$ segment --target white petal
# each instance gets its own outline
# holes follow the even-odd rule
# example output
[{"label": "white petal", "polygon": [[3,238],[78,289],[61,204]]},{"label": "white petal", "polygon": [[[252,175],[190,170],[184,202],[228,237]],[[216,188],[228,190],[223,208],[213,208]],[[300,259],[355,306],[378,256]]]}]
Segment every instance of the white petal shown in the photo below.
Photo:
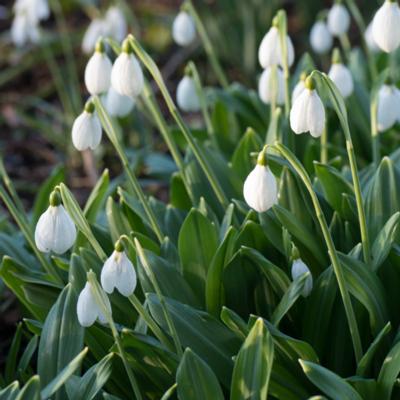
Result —
[{"label": "white petal", "polygon": [[135,104],[135,102],[133,98],[127,96],[121,95],[117,92],[111,87],[107,93],[106,98],[104,103],[107,111],[111,116],[118,117],[123,117],[129,114],[132,110]]},{"label": "white petal", "polygon": [[299,96],[304,90],[305,88],[305,84],[303,80],[300,80],[296,85],[293,90],[292,95],[292,103],[294,103]]},{"label": "white petal", "polygon": [[307,89],[303,90],[293,103],[290,113],[290,124],[291,128],[296,134],[300,134],[308,131],[308,125],[306,116],[306,112],[308,104],[308,99],[310,95],[310,91]]},{"label": "white petal", "polygon": [[115,287],[116,287],[116,278],[117,264],[116,257],[118,253],[114,251],[111,256],[107,259],[102,269],[101,274],[101,284],[105,292],[109,293],[109,294],[113,292]]},{"label": "white petal", "polygon": [[89,327],[95,322],[99,315],[99,310],[96,303],[92,292],[90,283],[87,282],[84,288],[79,295],[77,303],[77,315],[79,323],[84,327]]},{"label": "white petal", "polygon": [[377,45],[385,52],[391,52],[400,46],[400,10],[397,2],[390,2],[386,1],[376,13],[373,20],[372,31],[373,37]]},{"label": "white petal", "polygon": [[59,205],[58,207],[54,207],[55,211],[53,235],[52,251],[58,254],[63,254],[71,248],[75,242],[77,233],[76,228],[71,218],[63,206]]},{"label": "white petal", "polygon": [[111,78],[112,63],[108,57],[105,53],[95,52],[89,61],[85,69],[85,74],[84,78],[86,87],[89,93],[93,95],[98,95],[108,90],[110,86]]},{"label": "white petal", "polygon": [[82,151],[89,149],[94,149],[100,144],[102,135],[102,129],[100,121],[95,112],[89,113],[83,110],[83,113],[75,119],[72,129],[72,140],[74,145],[77,150]]},{"label": "white petal", "polygon": [[364,37],[367,45],[372,52],[376,52],[380,51],[380,47],[377,44],[374,38],[373,31],[373,22],[371,22],[368,26],[364,34]]},{"label": "white petal", "polygon": [[260,43],[258,55],[260,65],[264,68],[264,69],[273,65],[278,65],[280,61],[279,48],[280,50],[279,41],[279,33],[277,27],[272,27],[266,34],[262,40],[261,45]]},{"label": "white petal", "polygon": [[351,95],[354,89],[354,85],[352,76],[350,71],[347,67],[342,64],[334,63],[331,67],[328,75],[330,79],[334,82],[342,96],[346,98]]},{"label": "white petal", "polygon": [[377,113],[378,131],[384,131],[392,127],[395,123],[398,117],[399,113],[399,102],[398,97],[396,94],[396,89],[392,86],[387,85],[383,85],[378,94],[378,108]]},{"label": "white petal", "polygon": [[276,179],[268,167],[257,164],[255,168],[250,173],[244,182],[243,193],[246,203],[252,208],[258,212],[265,212],[274,205],[277,204],[277,186]]},{"label": "white petal", "polygon": [[105,34],[106,28],[104,20],[100,19],[93,19],[90,24],[85,33],[82,42],[82,49],[84,53],[88,54],[94,51],[96,43],[99,38]]},{"label": "white petal", "polygon": [[125,296],[129,296],[133,293],[137,283],[137,279],[136,274],[134,267],[132,263],[127,256],[125,252],[122,252],[119,260],[119,264],[118,273],[116,279],[116,286],[118,290],[121,294]]},{"label": "white petal", "polygon": [[307,116],[308,129],[311,135],[316,138],[321,136],[325,127],[325,110],[322,102],[319,96],[315,90],[312,90],[310,95],[308,99]]},{"label": "white petal", "polygon": [[340,36],[348,31],[350,24],[350,16],[345,6],[341,4],[334,4],[329,11],[328,16],[328,27],[332,35],[336,36]]},{"label": "white petal", "polygon": [[132,97],[137,97],[143,89],[144,81],[143,73],[140,64],[134,55],[122,52],[115,61],[112,69],[111,78],[111,82],[112,86],[119,94]]},{"label": "white petal", "polygon": [[11,38],[14,44],[19,47],[24,45],[28,40],[29,34],[28,32],[30,25],[27,20],[26,16],[22,14],[17,14],[14,19],[12,23],[11,30]]},{"label": "white petal", "polygon": [[276,68],[276,81],[274,78],[272,67],[267,67],[263,72],[260,78],[258,87],[258,91],[260,99],[266,104],[270,104],[273,98],[274,92],[274,83],[276,83],[276,104],[280,105],[284,104],[285,98],[285,84],[283,72],[280,68]]},{"label": "white petal", "polygon": [[193,42],[196,36],[196,28],[193,20],[191,16],[186,12],[181,11],[176,17],[173,23],[172,30],[172,35],[174,40],[178,45],[183,46],[187,46]]},{"label": "white petal", "polygon": [[317,21],[313,26],[310,33],[310,41],[313,51],[319,54],[324,54],[328,52],[331,48],[333,43],[333,39],[331,34],[326,24],[322,21]]},{"label": "white petal", "polygon": [[116,41],[120,42],[126,37],[127,33],[127,23],[123,11],[119,7],[115,6],[111,6],[107,11],[104,20],[107,36],[113,37]]},{"label": "white petal", "polygon": [[306,279],[302,294],[303,297],[307,297],[311,292],[313,287],[313,279],[310,271],[306,264],[300,259],[297,259],[293,262],[291,271],[292,279],[295,280],[305,273],[308,272],[310,273],[308,277]]},{"label": "white petal", "polygon": [[51,207],[49,207],[40,217],[37,223],[35,230],[35,242],[38,249],[42,252],[47,252],[51,251],[52,247],[53,235],[53,227],[54,223],[53,219],[53,214],[51,211]]},{"label": "white petal", "polygon": [[184,76],[179,83],[177,87],[176,97],[178,106],[184,111],[189,112],[196,112],[200,110],[200,102],[197,94],[195,82],[192,78],[188,76]]}]

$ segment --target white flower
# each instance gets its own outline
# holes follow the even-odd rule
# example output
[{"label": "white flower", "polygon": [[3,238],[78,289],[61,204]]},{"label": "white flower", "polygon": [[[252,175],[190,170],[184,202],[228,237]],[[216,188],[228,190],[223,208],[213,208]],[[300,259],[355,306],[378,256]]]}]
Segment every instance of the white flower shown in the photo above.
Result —
[{"label": "white flower", "polygon": [[[100,308],[96,303],[91,284],[87,282],[84,288],[79,295],[77,303],[77,315],[79,323],[84,327],[88,327],[92,325],[97,319],[103,324],[107,322],[105,317]],[[111,305],[107,297],[105,297],[106,301],[106,307],[111,314]]]},{"label": "white flower", "polygon": [[115,6],[111,6],[107,11],[105,15],[104,22],[104,27],[105,33],[104,35],[112,38],[119,42],[120,42],[126,37],[127,33],[127,23],[123,11],[119,7]]},{"label": "white flower", "polygon": [[188,76],[184,76],[179,83],[177,87],[176,98],[179,108],[186,112],[196,112],[200,110],[200,103],[196,88],[195,82],[192,78]]},{"label": "white flower", "polygon": [[[264,37],[260,45],[258,53],[259,63],[264,69],[273,65],[279,65],[283,67],[283,56],[279,36],[279,32],[277,27],[273,26],[270,29]],[[288,63],[289,67],[293,64],[294,60],[294,50],[293,45],[289,36],[287,35],[286,41],[287,45],[287,49]]]},{"label": "white flower", "polygon": [[136,273],[133,265],[122,248],[117,248],[117,245],[115,250],[105,263],[101,272],[101,283],[104,290],[108,293],[112,293],[115,287],[123,295],[128,297],[132,294],[136,286],[137,280]]},{"label": "white flower", "polygon": [[85,109],[75,120],[73,124],[72,131],[72,140],[73,144],[78,151],[83,151],[89,149],[93,150],[100,144],[102,136],[102,129],[100,121],[95,112],[93,104],[89,102],[85,107]]},{"label": "white flower", "polygon": [[88,62],[85,69],[85,74],[84,76],[86,88],[91,95],[98,95],[108,90],[110,86],[111,78],[112,63],[105,52],[103,46],[100,41],[97,49]]},{"label": "white flower", "polygon": [[295,86],[292,93],[292,105],[303,91],[304,91],[305,87],[305,83],[306,75],[305,77],[303,73],[298,82]]},{"label": "white flower", "polygon": [[135,102],[133,98],[127,96],[121,95],[117,92],[111,87],[108,91],[104,100],[104,104],[106,109],[110,116],[119,117],[123,117],[129,114],[132,110],[135,104]]},{"label": "white flower", "polygon": [[346,66],[341,63],[333,63],[329,71],[328,77],[334,82],[338,89],[341,95],[345,98],[349,97],[353,93],[354,87],[353,79],[352,75],[350,71]]},{"label": "white flower", "polygon": [[307,78],[305,86],[307,87],[303,91],[297,98],[294,103],[290,112],[290,124],[292,129],[296,134],[300,134],[309,131],[313,137],[320,137],[325,127],[325,112],[323,104],[314,87],[314,83],[310,83],[310,78]]},{"label": "white flower", "polygon": [[398,48],[400,44],[400,9],[397,1],[393,1],[387,0],[379,9],[374,16],[372,24],[372,31],[373,37],[377,45],[384,51],[389,53]]},{"label": "white flower", "polygon": [[[260,78],[258,88],[258,93],[260,98],[264,103],[269,104],[272,102],[275,93],[275,98],[276,104],[280,105],[284,104],[285,98],[285,83],[284,76],[282,70],[278,67],[275,66],[266,68],[263,72]],[[273,72],[273,68],[275,68],[276,72],[276,80]]]},{"label": "white flower", "polygon": [[61,204],[60,195],[54,191],[50,197],[50,205],[46,211],[41,215],[37,223],[35,231],[35,242],[38,249],[42,252],[48,252],[52,251],[57,254],[62,254],[69,250],[74,244],[77,235],[75,226],[70,216]]},{"label": "white flower", "polygon": [[381,132],[390,129],[400,118],[400,91],[393,85],[389,85],[385,84],[380,88],[378,95],[378,101],[377,118],[378,130]]},{"label": "white flower", "polygon": [[137,59],[131,52],[130,46],[128,41],[125,41],[123,45],[123,51],[116,59],[112,68],[111,79],[111,84],[115,91],[121,95],[136,97],[141,93],[144,85],[144,79],[141,67]]},{"label": "white flower", "polygon": [[47,0],[16,0],[14,7],[14,11],[16,15],[20,15],[25,14],[33,21],[38,21],[47,19],[50,15],[50,12]]},{"label": "white flower", "polygon": [[372,33],[373,27],[373,22],[371,22],[364,33],[364,38],[367,45],[370,50],[370,51],[375,53],[379,51],[380,51],[380,49],[375,40],[373,36],[373,31]]},{"label": "white flower", "polygon": [[264,151],[260,153],[257,164],[247,177],[244,183],[243,191],[244,199],[249,206],[258,212],[264,212],[271,208],[273,205],[277,204],[278,199],[277,196],[277,184],[276,179],[266,164]]},{"label": "white flower", "polygon": [[330,31],[333,36],[340,36],[344,34],[348,31],[350,24],[350,16],[345,6],[341,4],[335,3],[329,11],[328,16],[328,27]]},{"label": "white flower", "polygon": [[302,296],[305,297],[309,296],[312,290],[313,286],[313,279],[310,271],[306,264],[299,258],[293,261],[293,262],[291,271],[292,279],[295,280],[305,273],[308,272],[309,274],[306,279],[302,293]]},{"label": "white flower", "polygon": [[333,43],[333,38],[325,22],[321,21],[317,21],[313,26],[310,32],[310,43],[312,48],[315,53],[320,54],[324,54],[328,52],[331,48]]},{"label": "white flower", "polygon": [[181,11],[176,17],[173,23],[172,30],[172,35],[174,40],[178,45],[183,46],[187,46],[193,42],[196,36],[196,28],[193,19],[187,12]]},{"label": "white flower", "polygon": [[87,29],[83,37],[82,44],[82,51],[87,54],[92,53],[98,40],[102,36],[104,36],[105,30],[104,20],[100,19],[101,18],[97,18],[92,20]]}]

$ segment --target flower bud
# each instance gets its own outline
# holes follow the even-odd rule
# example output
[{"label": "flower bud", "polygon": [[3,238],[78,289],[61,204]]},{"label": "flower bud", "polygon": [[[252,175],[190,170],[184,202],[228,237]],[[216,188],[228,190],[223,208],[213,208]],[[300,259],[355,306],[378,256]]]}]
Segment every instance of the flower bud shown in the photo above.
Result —
[{"label": "flower bud", "polygon": [[130,113],[134,107],[135,103],[134,98],[122,95],[116,92],[111,86],[105,97],[104,102],[105,107],[110,116],[119,117],[124,117]]},{"label": "flower bud", "polygon": [[331,49],[333,42],[333,38],[325,22],[321,21],[317,21],[313,26],[310,32],[310,43],[312,48],[315,53],[320,54],[326,54]]},{"label": "flower bud", "polygon": [[102,129],[100,121],[97,115],[94,110],[94,105],[89,101],[84,110],[75,120],[72,127],[72,141],[75,148],[79,151],[83,151],[89,149],[94,150],[100,144],[102,136]]},{"label": "flower bud", "polygon": [[[272,102],[274,94],[275,94],[276,98],[275,97],[276,104],[280,105],[284,104],[285,98],[285,83],[284,76],[282,70],[278,67],[268,67],[263,72],[260,78],[258,88],[258,93],[260,98],[264,103],[269,104]],[[273,72],[273,68],[275,68],[276,72],[276,79]],[[276,92],[274,93],[274,86],[276,86],[275,89]]]},{"label": "flower bud", "polygon": [[313,286],[313,279],[310,271],[306,264],[299,258],[298,258],[293,261],[291,272],[292,278],[294,281],[302,275],[308,272],[309,274],[306,279],[302,293],[303,298],[304,297],[308,297],[310,294],[312,290]]},{"label": "flower bud", "polygon": [[333,57],[332,65],[329,71],[328,75],[330,79],[334,82],[338,89],[341,95],[345,98],[349,97],[353,92],[354,88],[354,84],[352,75],[349,69],[341,62],[340,53],[338,49],[335,49]]},{"label": "flower bud", "polygon": [[345,6],[336,2],[329,11],[328,16],[328,28],[333,36],[337,36],[338,37],[344,34],[348,31],[350,24],[350,16]]},{"label": "flower bud", "polygon": [[194,40],[196,36],[196,28],[193,19],[187,12],[181,11],[176,17],[173,23],[172,30],[172,35],[174,40],[178,45],[183,46],[187,46],[191,44]]},{"label": "flower bud", "polygon": [[400,9],[397,1],[391,1],[387,0],[379,9],[374,16],[372,24],[372,31],[373,39],[380,49],[388,53],[393,51],[399,47],[400,43]]},{"label": "flower bud", "polygon": [[200,110],[200,103],[195,84],[194,79],[186,75],[182,79],[179,83],[177,87],[176,98],[179,108],[186,112],[196,112]]},{"label": "flower bud", "polygon": [[381,88],[378,93],[378,101],[377,118],[378,130],[381,132],[390,129],[400,118],[400,92],[395,85],[390,85],[384,84]]}]

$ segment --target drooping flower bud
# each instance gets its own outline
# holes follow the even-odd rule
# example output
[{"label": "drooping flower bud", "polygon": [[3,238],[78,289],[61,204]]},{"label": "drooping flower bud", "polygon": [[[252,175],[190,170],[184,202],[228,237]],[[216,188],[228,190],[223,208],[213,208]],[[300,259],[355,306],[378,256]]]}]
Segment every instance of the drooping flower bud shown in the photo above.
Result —
[{"label": "drooping flower bud", "polygon": [[196,86],[193,78],[189,76],[185,75],[179,83],[177,87],[176,98],[179,108],[186,112],[196,112],[200,110],[200,103],[196,88]]},{"label": "drooping flower bud", "polygon": [[308,297],[310,294],[312,290],[313,286],[313,279],[310,271],[306,264],[299,258],[295,259],[294,259],[291,270],[292,279],[295,280],[301,276],[302,275],[308,272],[309,274],[306,279],[302,293],[303,298],[304,297]]},{"label": "drooping flower bud", "polygon": [[377,118],[378,130],[381,132],[390,129],[400,118],[400,92],[398,88],[394,85],[384,84],[380,89],[378,93],[378,101]]},{"label": "drooping flower bud", "polygon": [[333,38],[325,22],[321,20],[315,22],[310,32],[310,43],[312,48],[315,53],[320,54],[325,54],[330,51],[333,43]]},{"label": "drooping flower bud", "polygon": [[265,150],[263,150],[258,157],[257,164],[247,177],[244,183],[243,192],[244,198],[247,204],[257,212],[264,212],[271,208],[273,205],[277,204],[278,198],[278,192],[276,179],[267,165]]},{"label": "drooping flower bud", "polygon": [[74,244],[77,235],[75,226],[71,218],[61,203],[61,197],[58,191],[54,190],[50,196],[48,209],[40,216],[35,229],[35,242],[38,249],[42,252],[46,253],[52,251],[57,254],[62,254],[69,250]]},{"label": "drooping flower bud", "polygon": [[380,49],[388,53],[392,52],[398,48],[400,44],[400,9],[397,1],[390,0],[386,0],[376,13],[373,19],[372,28],[373,39]]},{"label": "drooping flower bud", "polygon": [[[285,98],[285,83],[284,76],[282,71],[279,67],[273,66],[274,67],[269,67],[264,70],[260,78],[258,88],[258,93],[260,98],[264,103],[269,104],[272,102],[274,95],[277,106],[284,104]],[[275,75],[273,70],[274,68],[276,73]]]},{"label": "drooping flower bud", "polygon": [[135,105],[135,100],[131,97],[121,95],[117,92],[111,87],[110,88],[105,97],[104,102],[105,107],[110,116],[119,117],[124,117],[131,112]]},{"label": "drooping flower bud", "polygon": [[291,128],[297,135],[309,131],[312,136],[317,138],[321,136],[325,126],[325,110],[322,102],[315,88],[315,84],[312,78],[308,77],[305,83],[305,89],[297,98],[293,104],[290,114],[290,122]]},{"label": "drooping flower bud", "polygon": [[[84,288],[79,295],[77,303],[77,315],[80,325],[84,327],[88,327],[92,325],[98,319],[101,323],[105,324],[107,321],[99,306],[98,306],[96,302],[91,284],[87,282]],[[107,297],[105,295],[107,309],[111,314],[111,305]]]},{"label": "drooping flower bud", "polygon": [[85,107],[84,111],[76,118],[73,124],[72,131],[72,141],[75,148],[79,151],[83,151],[89,149],[93,150],[100,144],[102,136],[102,129],[100,121],[95,111],[93,103],[89,100]]},{"label": "drooping flower bud", "polygon": [[344,5],[339,3],[335,3],[329,11],[328,16],[328,27],[332,35],[338,37],[344,34],[348,31],[350,24],[350,17],[349,13],[347,9]]},{"label": "drooping flower bud", "polygon": [[127,256],[121,241],[120,239],[115,246],[115,250],[105,263],[101,273],[101,284],[106,293],[112,293],[115,287],[123,295],[128,297],[133,293],[137,282],[136,272],[132,263]]},{"label": "drooping flower bud", "polygon": [[141,93],[144,85],[144,79],[142,70],[137,58],[133,55],[131,47],[128,39],[126,39],[122,46],[122,51],[115,61],[111,73],[111,84],[115,91],[121,95],[136,97]]},{"label": "drooping flower bud", "polygon": [[343,64],[341,59],[339,50],[335,49],[333,53],[332,64],[328,74],[329,78],[334,82],[342,96],[345,98],[349,97],[353,92],[354,88],[354,84],[352,75],[349,69]]},{"label": "drooping flower bud", "polygon": [[176,17],[173,23],[172,30],[172,36],[174,40],[178,45],[183,46],[187,46],[191,44],[194,40],[196,36],[196,29],[195,24],[192,17],[185,11],[181,11]]},{"label": "drooping flower bud", "polygon": [[109,89],[111,80],[111,76],[112,64],[105,51],[104,43],[100,39],[96,46],[96,50],[86,65],[84,78],[86,87],[88,91],[91,95],[98,95],[105,92]]}]

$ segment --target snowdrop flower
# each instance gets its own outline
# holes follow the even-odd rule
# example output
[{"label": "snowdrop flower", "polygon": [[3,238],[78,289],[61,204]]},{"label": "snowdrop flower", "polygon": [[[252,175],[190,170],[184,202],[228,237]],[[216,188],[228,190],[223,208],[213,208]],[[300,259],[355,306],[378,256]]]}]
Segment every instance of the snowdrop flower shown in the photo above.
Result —
[{"label": "snowdrop flower", "polygon": [[87,29],[83,37],[82,44],[82,50],[85,54],[89,54],[93,51],[98,40],[101,36],[105,36],[104,33],[105,33],[104,22],[101,18],[97,18],[92,20]]},{"label": "snowdrop flower", "polygon": [[[282,71],[279,67],[273,66],[274,67],[269,67],[264,70],[260,78],[258,88],[258,93],[260,98],[264,103],[269,104],[274,101],[276,101],[276,104],[280,105],[284,104],[285,98],[285,85],[284,76]],[[275,99],[272,98],[275,97]]]},{"label": "snowdrop flower", "polygon": [[123,295],[128,297],[132,294],[136,286],[137,280],[136,273],[133,265],[125,253],[123,244],[119,239],[115,246],[115,250],[112,254],[106,261],[101,272],[101,283],[104,290],[109,294],[113,292],[115,287]]},{"label": "snowdrop flower", "polygon": [[41,215],[37,223],[35,231],[35,242],[38,249],[42,252],[46,253],[52,251],[57,254],[62,254],[69,250],[73,245],[76,239],[77,232],[74,224],[71,218],[61,203],[61,197],[58,191],[54,190],[50,196],[49,205],[48,209]]},{"label": "snowdrop flower", "polygon": [[333,42],[333,38],[325,22],[319,19],[313,26],[310,32],[310,43],[312,48],[315,53],[319,54],[323,54],[327,53],[331,49]]},{"label": "snowdrop flower", "polygon": [[340,36],[344,34],[348,31],[350,24],[350,16],[346,7],[338,2],[333,5],[328,14],[328,26],[329,30],[333,36]]},{"label": "snowdrop flower", "polygon": [[391,85],[385,84],[380,88],[378,95],[378,101],[377,118],[378,130],[381,132],[389,129],[399,120],[400,112],[400,92],[395,85]]},{"label": "snowdrop flower", "polygon": [[[279,65],[283,67],[283,56],[279,37],[279,33],[277,25],[277,20],[274,18],[273,25],[264,37],[260,45],[258,53],[259,63],[264,69],[273,65]],[[294,48],[291,40],[288,34],[286,40],[287,45],[287,49],[288,63],[289,67],[293,64],[294,60]]]},{"label": "snowdrop flower", "polygon": [[350,71],[342,62],[339,50],[335,49],[333,53],[332,61],[332,65],[329,71],[328,75],[330,79],[334,82],[338,89],[341,95],[345,98],[349,97],[353,93],[354,87],[353,79],[352,75]]},{"label": "snowdrop flower", "polygon": [[292,129],[296,134],[300,134],[309,131],[312,136],[317,138],[321,136],[325,126],[325,112],[323,104],[315,89],[315,83],[312,77],[307,77],[305,84],[305,88],[295,101],[290,112],[290,124]]},{"label": "snowdrop flower", "polygon": [[374,39],[379,48],[388,53],[393,51],[399,47],[400,43],[400,9],[397,1],[391,0],[386,0],[384,3],[376,13],[373,19],[372,32]]},{"label": "snowdrop flower", "polygon": [[183,46],[187,46],[191,44],[194,40],[196,36],[196,29],[195,24],[192,17],[185,11],[181,11],[176,17],[173,23],[172,30],[172,36],[174,40],[178,45]]},{"label": "snowdrop flower", "polygon": [[305,297],[309,296],[312,290],[313,286],[313,279],[310,271],[306,264],[299,258],[296,258],[293,262],[291,270],[292,279],[295,280],[305,273],[308,272],[309,274],[306,279],[305,282],[302,292],[302,296]]},{"label": "snowdrop flower", "polygon": [[247,177],[244,183],[243,192],[244,198],[247,204],[257,212],[264,212],[271,208],[273,205],[277,204],[278,198],[278,192],[276,179],[267,165],[265,150],[264,150],[259,153],[257,164]]},{"label": "snowdrop flower", "polygon": [[[93,291],[92,286],[88,281],[84,288],[79,295],[77,303],[77,315],[80,325],[84,327],[88,327],[92,325],[98,319],[101,323],[105,324],[107,321],[99,306],[96,303]],[[111,305],[107,297],[105,295],[107,309],[111,314]]]},{"label": "snowdrop flower", "polygon": [[115,6],[111,6],[107,11],[105,15],[104,21],[105,31],[105,35],[110,37],[114,39],[119,42],[120,42],[126,37],[127,33],[127,23],[123,11],[119,7]]},{"label": "snowdrop flower", "polygon": [[373,22],[371,22],[368,26],[364,34],[364,38],[367,45],[370,50],[370,51],[375,53],[379,51],[380,51],[380,49],[375,40],[372,32]]},{"label": "snowdrop flower", "polygon": [[307,77],[307,75],[304,71],[300,76],[300,79],[294,88],[292,94],[292,105],[303,91],[304,91],[305,87],[305,81]]},{"label": "snowdrop flower", "polygon": [[121,53],[115,61],[111,73],[111,84],[115,91],[121,95],[136,97],[141,93],[144,85],[144,79],[141,67],[136,57],[134,56],[128,38],[123,43]]},{"label": "snowdrop flower", "polygon": [[32,19],[30,20],[38,21],[47,19],[50,15],[50,12],[47,0],[16,0],[14,7],[15,15],[22,14],[26,14]]},{"label": "snowdrop flower", "polygon": [[94,104],[89,100],[85,107],[84,111],[76,118],[73,124],[72,129],[72,141],[75,148],[79,151],[83,151],[89,149],[93,150],[100,144],[102,136],[102,129],[100,121],[95,112]]},{"label": "snowdrop flower", "polygon": [[196,112],[200,110],[200,103],[196,88],[196,86],[193,78],[189,76],[185,75],[179,83],[177,87],[176,98],[179,108],[186,112]]},{"label": "snowdrop flower", "polygon": [[90,59],[86,65],[84,78],[86,87],[88,91],[91,95],[98,95],[105,92],[109,89],[111,80],[111,76],[112,64],[105,51],[104,44],[101,39],[97,43],[95,52]]},{"label": "snowdrop flower", "polygon": [[111,87],[110,88],[105,97],[104,101],[104,105],[106,109],[110,116],[117,117],[124,117],[130,113],[134,107],[135,103],[133,98],[127,96],[121,95],[117,92]]}]

